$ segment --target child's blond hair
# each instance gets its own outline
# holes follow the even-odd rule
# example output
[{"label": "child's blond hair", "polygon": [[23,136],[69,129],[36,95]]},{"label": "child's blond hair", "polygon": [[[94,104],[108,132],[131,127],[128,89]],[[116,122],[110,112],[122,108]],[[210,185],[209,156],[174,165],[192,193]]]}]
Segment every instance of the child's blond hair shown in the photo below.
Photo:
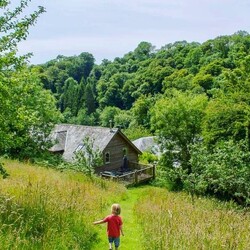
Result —
[{"label": "child's blond hair", "polygon": [[114,204],[111,206],[111,210],[112,214],[117,215],[119,215],[121,212],[121,208],[119,204]]}]

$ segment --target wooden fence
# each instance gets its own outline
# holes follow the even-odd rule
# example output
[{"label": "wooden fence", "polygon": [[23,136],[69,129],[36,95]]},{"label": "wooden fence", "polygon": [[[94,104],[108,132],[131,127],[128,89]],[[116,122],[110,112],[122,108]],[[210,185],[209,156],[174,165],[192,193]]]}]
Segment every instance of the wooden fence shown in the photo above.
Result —
[{"label": "wooden fence", "polygon": [[101,175],[104,179],[105,178],[124,183],[126,186],[130,185],[134,185],[149,181],[153,179],[155,179],[155,165],[144,165],[136,163],[135,162],[133,167],[133,163],[130,163],[130,165],[131,171],[129,171],[119,175],[102,172]]}]

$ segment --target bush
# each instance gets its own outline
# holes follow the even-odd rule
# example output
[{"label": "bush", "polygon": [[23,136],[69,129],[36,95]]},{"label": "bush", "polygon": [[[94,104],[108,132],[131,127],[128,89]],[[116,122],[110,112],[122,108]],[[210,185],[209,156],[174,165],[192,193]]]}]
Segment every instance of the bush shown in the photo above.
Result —
[{"label": "bush", "polygon": [[153,163],[158,161],[158,157],[155,155],[149,152],[146,151],[142,153],[143,154],[139,156],[140,163],[141,162],[145,164],[152,163]]},{"label": "bush", "polygon": [[192,183],[195,192],[202,193],[211,193],[216,195],[221,198],[229,199],[233,199],[238,203],[242,205],[250,205],[250,170],[249,166],[250,158],[250,153],[243,142],[236,144],[232,141],[225,141],[219,143],[212,152],[208,150],[208,149],[199,145],[193,147],[191,160],[192,174],[184,176],[186,187]]}]

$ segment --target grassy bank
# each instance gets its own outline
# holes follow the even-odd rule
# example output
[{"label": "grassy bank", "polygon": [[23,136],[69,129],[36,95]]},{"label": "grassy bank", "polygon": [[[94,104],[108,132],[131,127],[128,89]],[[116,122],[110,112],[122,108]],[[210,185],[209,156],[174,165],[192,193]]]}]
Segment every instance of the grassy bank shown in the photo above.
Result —
[{"label": "grassy bank", "polygon": [[112,203],[121,203],[125,237],[121,237],[121,250],[166,250],[182,250],[210,249],[208,250],[233,249],[241,250],[250,249],[249,237],[250,233],[250,212],[240,210],[232,203],[224,203],[209,199],[196,199],[194,204],[188,195],[181,193],[171,193],[164,189],[147,186],[132,188],[127,190],[121,185],[96,178],[90,179],[81,174],[70,172],[61,173],[53,170],[25,164],[14,161],[5,161],[5,167],[10,176],[6,179],[0,179],[0,249],[37,250],[55,249],[59,250],[74,249],[98,250],[107,249],[106,224],[93,226],[92,221],[100,219],[110,213],[110,207]]},{"label": "grassy bank", "polygon": [[66,173],[62,173],[49,169],[41,168],[13,161],[5,161],[5,167],[10,176],[6,179],[0,179],[0,241],[1,249],[86,249],[88,250],[92,248],[93,243],[97,242],[99,237],[96,230],[92,224],[93,220],[100,216],[104,209],[119,196],[121,198],[126,195],[126,191],[124,187],[118,184],[110,183],[97,179],[92,180],[88,179],[82,175],[70,172]]},{"label": "grassy bank", "polygon": [[237,210],[234,204],[226,203],[221,203],[217,201],[209,199],[197,199],[193,205],[189,196],[185,194],[167,192],[166,190],[154,188],[148,188],[135,205],[135,211],[141,227],[143,231],[142,244],[144,250],[157,250],[174,249],[178,250],[185,249],[189,250],[204,249],[215,250],[226,249],[224,250],[232,249],[243,250],[250,249],[250,243],[249,239],[250,231],[250,215],[247,211]]}]

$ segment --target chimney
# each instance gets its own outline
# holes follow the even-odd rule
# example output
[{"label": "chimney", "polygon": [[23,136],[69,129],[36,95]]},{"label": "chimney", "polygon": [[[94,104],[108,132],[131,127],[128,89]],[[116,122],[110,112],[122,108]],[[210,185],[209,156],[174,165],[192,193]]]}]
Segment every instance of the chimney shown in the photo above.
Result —
[{"label": "chimney", "polygon": [[110,126],[110,132],[113,132],[112,127],[112,120],[109,120]]}]

